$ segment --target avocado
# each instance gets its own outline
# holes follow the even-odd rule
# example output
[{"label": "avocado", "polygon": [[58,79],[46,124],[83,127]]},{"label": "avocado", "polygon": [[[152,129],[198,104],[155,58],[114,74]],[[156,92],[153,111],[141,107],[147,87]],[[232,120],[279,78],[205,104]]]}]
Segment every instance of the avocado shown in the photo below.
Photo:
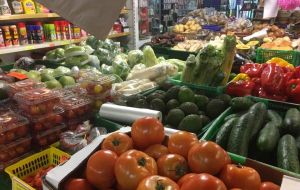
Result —
[{"label": "avocado", "polygon": [[200,117],[202,121],[202,125],[204,126],[208,124],[210,122],[210,118],[208,117],[209,116],[203,115],[198,116]]},{"label": "avocado", "polygon": [[169,110],[173,109],[178,108],[180,104],[179,104],[178,100],[174,99],[172,99],[168,101],[166,105],[167,110]]},{"label": "avocado", "polygon": [[160,87],[163,91],[167,91],[174,86],[170,81],[167,81],[163,82],[161,85],[160,83]]},{"label": "avocado", "polygon": [[186,86],[182,86],[182,88],[181,86],[178,94],[178,99],[180,103],[189,102],[194,102],[195,100],[195,95],[193,91],[187,87]]},{"label": "avocado", "polygon": [[174,86],[170,88],[166,93],[165,97],[165,101],[168,101],[172,99],[177,99],[178,97],[178,95],[180,87],[178,86]]},{"label": "avocado", "polygon": [[165,92],[160,90],[158,90],[148,95],[147,98],[146,98],[149,103],[154,99],[157,99],[155,98],[159,99],[164,100],[165,96]]},{"label": "avocado", "polygon": [[230,96],[227,94],[222,94],[218,96],[217,95],[217,99],[219,99],[223,101],[224,101],[225,105],[228,106],[230,104],[231,100],[231,96]]},{"label": "avocado", "polygon": [[200,116],[193,114],[186,116],[180,123],[178,127],[179,131],[180,130],[191,132],[197,134],[201,131],[203,124],[202,126],[202,121],[200,117]]},{"label": "avocado", "polygon": [[207,113],[203,112],[205,111],[199,110],[197,114],[200,115],[205,115]]},{"label": "avocado", "polygon": [[206,111],[207,116],[211,118],[212,119],[216,118],[217,117],[226,109],[226,105],[225,105],[224,101],[223,101],[219,99],[213,99],[207,104]]},{"label": "avocado", "polygon": [[146,97],[140,94],[135,94],[137,95],[132,95],[128,97],[126,101],[127,105],[127,106],[134,107],[135,103],[140,99],[146,99]]},{"label": "avocado", "polygon": [[147,103],[146,99],[138,99],[134,105],[134,107],[139,108],[148,108],[149,106],[148,105],[148,101]]},{"label": "avocado", "polygon": [[167,113],[166,122],[167,124],[172,126],[177,127],[181,121],[185,116],[184,112],[182,110],[175,108],[177,109],[174,109],[170,110],[168,114]]},{"label": "avocado", "polygon": [[161,111],[163,113],[165,112],[166,108],[165,104],[163,100],[158,98],[153,99],[150,103],[150,108],[154,110]]},{"label": "avocado", "polygon": [[197,114],[198,112],[198,108],[196,104],[192,102],[185,102],[181,104],[179,108],[186,114],[184,115]]},{"label": "avocado", "polygon": [[209,98],[207,96],[201,95],[195,95],[195,102],[199,109],[200,110],[206,111],[205,110],[207,105],[209,101]]}]

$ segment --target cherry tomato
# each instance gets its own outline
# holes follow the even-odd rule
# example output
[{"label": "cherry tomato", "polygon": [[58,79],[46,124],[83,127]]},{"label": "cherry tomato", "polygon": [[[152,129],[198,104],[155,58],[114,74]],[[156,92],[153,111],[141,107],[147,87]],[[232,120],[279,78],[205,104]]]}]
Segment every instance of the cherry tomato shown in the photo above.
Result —
[{"label": "cherry tomato", "polygon": [[219,179],[209,174],[203,173],[202,174],[198,174],[185,181],[182,185],[180,190],[227,190],[227,189],[224,183]]},{"label": "cherry tomato", "polygon": [[186,182],[187,181],[188,181],[196,175],[198,174],[195,173],[189,173],[185,175],[180,178],[177,183],[179,186],[179,187],[183,186],[181,185]]},{"label": "cherry tomato", "polygon": [[123,153],[133,148],[133,143],[131,138],[127,135],[123,133],[119,132],[114,132],[116,133],[113,133],[107,137],[106,137],[101,146],[101,149],[105,150],[109,150],[113,151],[119,156]]},{"label": "cherry tomato", "polygon": [[117,154],[109,150],[100,150],[93,154],[89,159],[87,163],[86,173],[86,177],[89,182],[94,186],[100,189],[109,188],[113,186],[115,182],[114,170],[115,162],[116,162],[118,157]]},{"label": "cherry tomato", "polygon": [[228,156],[226,152],[217,144],[213,142],[209,141],[205,142],[200,142],[194,145],[190,150],[188,156],[188,160],[189,166],[194,173],[208,173],[212,175],[218,174],[227,163],[228,162],[227,158]]},{"label": "cherry tomato", "polygon": [[40,131],[43,129],[43,125],[39,123],[36,123],[33,128],[35,129],[33,130]]},{"label": "cherry tomato", "polygon": [[87,181],[89,180],[77,178],[72,178],[70,179],[66,182],[64,186],[64,190],[94,190],[94,189],[90,183]]},{"label": "cherry tomato", "polygon": [[174,154],[178,154],[186,158],[188,157],[188,152],[193,145],[198,142],[197,136],[195,134],[188,132],[182,131],[180,131],[170,135],[168,143],[168,148],[169,152]]},{"label": "cherry tomato", "polygon": [[57,124],[61,123],[63,120],[62,116],[60,115],[56,115],[54,119],[54,122]]},{"label": "cherry tomato", "polygon": [[134,144],[137,148],[144,149],[151,145],[156,144],[161,144],[165,137],[164,131],[164,127],[160,121],[158,119],[150,117],[143,117],[145,118],[138,119],[133,123],[131,131],[132,141],[133,139]]},{"label": "cherry tomato", "polygon": [[259,190],[280,190],[280,186],[277,185],[271,182],[263,182],[263,184],[262,182]]},{"label": "cherry tomato", "polygon": [[227,164],[223,169],[221,173],[220,178],[226,185],[229,188],[240,188],[244,190],[258,190],[260,189],[261,181],[260,176],[257,171],[252,168],[231,164]]},{"label": "cherry tomato", "polygon": [[21,126],[16,130],[16,132],[18,137],[23,137],[27,135],[28,131],[28,127],[25,125]]},{"label": "cherry tomato", "polygon": [[156,144],[149,146],[144,152],[153,158],[157,160],[160,157],[169,153],[168,148],[166,146],[159,144]]},{"label": "cherry tomato", "polygon": [[142,180],[139,184],[136,190],[180,190],[179,186],[173,181],[170,179],[169,178],[156,175],[154,175],[149,177],[148,177]]},{"label": "cherry tomato", "polygon": [[129,150],[121,155],[118,159],[115,165],[115,175],[120,189],[127,190],[135,190],[140,182],[146,177],[157,174],[157,166],[155,160],[151,157],[146,154],[146,153],[136,150]]},{"label": "cherry tomato", "polygon": [[188,172],[188,166],[187,162],[183,156],[176,154],[168,154],[161,157],[157,160],[158,172],[158,174],[169,178],[175,181],[177,181]]}]

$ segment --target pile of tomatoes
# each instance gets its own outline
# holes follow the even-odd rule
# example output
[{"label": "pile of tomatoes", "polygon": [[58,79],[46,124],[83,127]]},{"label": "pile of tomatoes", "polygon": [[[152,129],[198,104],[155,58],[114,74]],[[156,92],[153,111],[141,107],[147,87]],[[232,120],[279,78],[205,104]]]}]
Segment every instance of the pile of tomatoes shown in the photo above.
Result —
[{"label": "pile of tomatoes", "polygon": [[42,168],[38,170],[35,174],[28,176],[22,180],[24,181],[29,185],[37,190],[41,190],[43,189],[42,186],[42,177],[46,175],[48,171],[50,171],[55,166],[50,166],[46,168]]},{"label": "pile of tomatoes", "polygon": [[180,131],[172,134],[168,137],[165,136],[164,127],[157,119],[149,117],[135,120],[130,135],[118,132],[113,133],[104,140],[101,145],[101,149],[93,154],[88,160],[86,168],[82,178],[73,178],[68,180],[64,186],[64,190],[92,190],[96,189],[105,190],[207,190],[278,190],[281,188],[272,182],[266,182],[262,183],[259,173],[252,168],[231,164],[231,160],[227,152],[218,145],[213,142],[198,141],[196,135],[188,132]]}]

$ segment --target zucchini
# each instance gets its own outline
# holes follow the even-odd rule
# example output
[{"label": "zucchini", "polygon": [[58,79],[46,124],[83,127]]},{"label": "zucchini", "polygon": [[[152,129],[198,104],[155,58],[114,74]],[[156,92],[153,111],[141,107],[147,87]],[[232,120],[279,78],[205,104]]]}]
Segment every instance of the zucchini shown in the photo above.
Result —
[{"label": "zucchini", "polygon": [[248,110],[253,104],[254,106],[254,102],[253,101],[246,97],[236,97],[232,99],[230,103],[231,107],[232,107],[233,111],[237,112],[239,111]]},{"label": "zucchini", "polygon": [[259,150],[263,152],[271,152],[275,149],[280,137],[280,134],[279,129],[275,123],[273,122],[268,122],[260,131],[258,136],[256,144],[258,149]]},{"label": "zucchini", "polygon": [[282,118],[276,111],[272,110],[268,110],[267,113],[267,117],[269,121],[274,122],[272,123],[280,128],[278,129],[281,129],[283,120]]},{"label": "zucchini", "polygon": [[278,167],[279,167],[286,170],[297,173],[300,173],[300,167],[298,155],[298,151],[295,138],[291,135],[289,134],[285,134],[279,141],[279,142],[277,150],[277,163]]},{"label": "zucchini", "polygon": [[251,130],[253,125],[255,121],[254,114],[250,113],[247,113],[243,115],[237,120],[237,123],[233,126],[231,131],[230,134],[227,146],[227,151],[246,157],[247,157],[248,153],[248,148],[250,140]]},{"label": "zucchini", "polygon": [[283,130],[288,133],[292,133],[291,134],[296,136],[300,134],[300,114],[299,110],[295,108],[290,108],[286,113],[283,123]]},{"label": "zucchini", "polygon": [[237,119],[237,118],[233,117],[235,118],[232,118],[225,122],[221,127],[216,136],[216,138],[215,142],[221,146],[222,148],[226,148],[228,141],[231,130],[234,124],[236,123]]},{"label": "zucchini", "polygon": [[267,108],[265,104],[261,102],[257,102],[259,103],[256,103],[252,106],[250,107],[249,112],[250,113],[252,113],[254,115],[255,121],[253,124],[250,138],[253,140],[256,136],[260,130],[263,126],[265,122],[265,120],[267,116]]}]

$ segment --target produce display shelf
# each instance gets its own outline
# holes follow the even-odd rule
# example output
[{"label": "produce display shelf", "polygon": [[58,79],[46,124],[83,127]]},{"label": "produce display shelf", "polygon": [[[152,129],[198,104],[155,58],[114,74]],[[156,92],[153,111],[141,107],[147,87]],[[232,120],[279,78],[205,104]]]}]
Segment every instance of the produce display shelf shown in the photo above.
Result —
[{"label": "produce display shelf", "polygon": [[0,21],[12,21],[27,20],[38,19],[55,18],[60,18],[60,16],[58,14],[54,13],[38,13],[34,14],[21,14],[0,16]]},{"label": "produce display shelf", "polygon": [[23,46],[16,46],[0,48],[0,55],[14,53],[18,52],[29,51],[33,50],[46,48],[53,47],[61,46],[76,43],[78,43],[85,40],[87,38],[83,38],[79,39],[76,39],[60,41],[51,42],[47,42],[40,44],[31,44]]},{"label": "produce display shelf", "polygon": [[107,38],[111,39],[115,38],[122,37],[130,35],[130,32],[124,32],[122,33],[112,34],[107,36]]}]

